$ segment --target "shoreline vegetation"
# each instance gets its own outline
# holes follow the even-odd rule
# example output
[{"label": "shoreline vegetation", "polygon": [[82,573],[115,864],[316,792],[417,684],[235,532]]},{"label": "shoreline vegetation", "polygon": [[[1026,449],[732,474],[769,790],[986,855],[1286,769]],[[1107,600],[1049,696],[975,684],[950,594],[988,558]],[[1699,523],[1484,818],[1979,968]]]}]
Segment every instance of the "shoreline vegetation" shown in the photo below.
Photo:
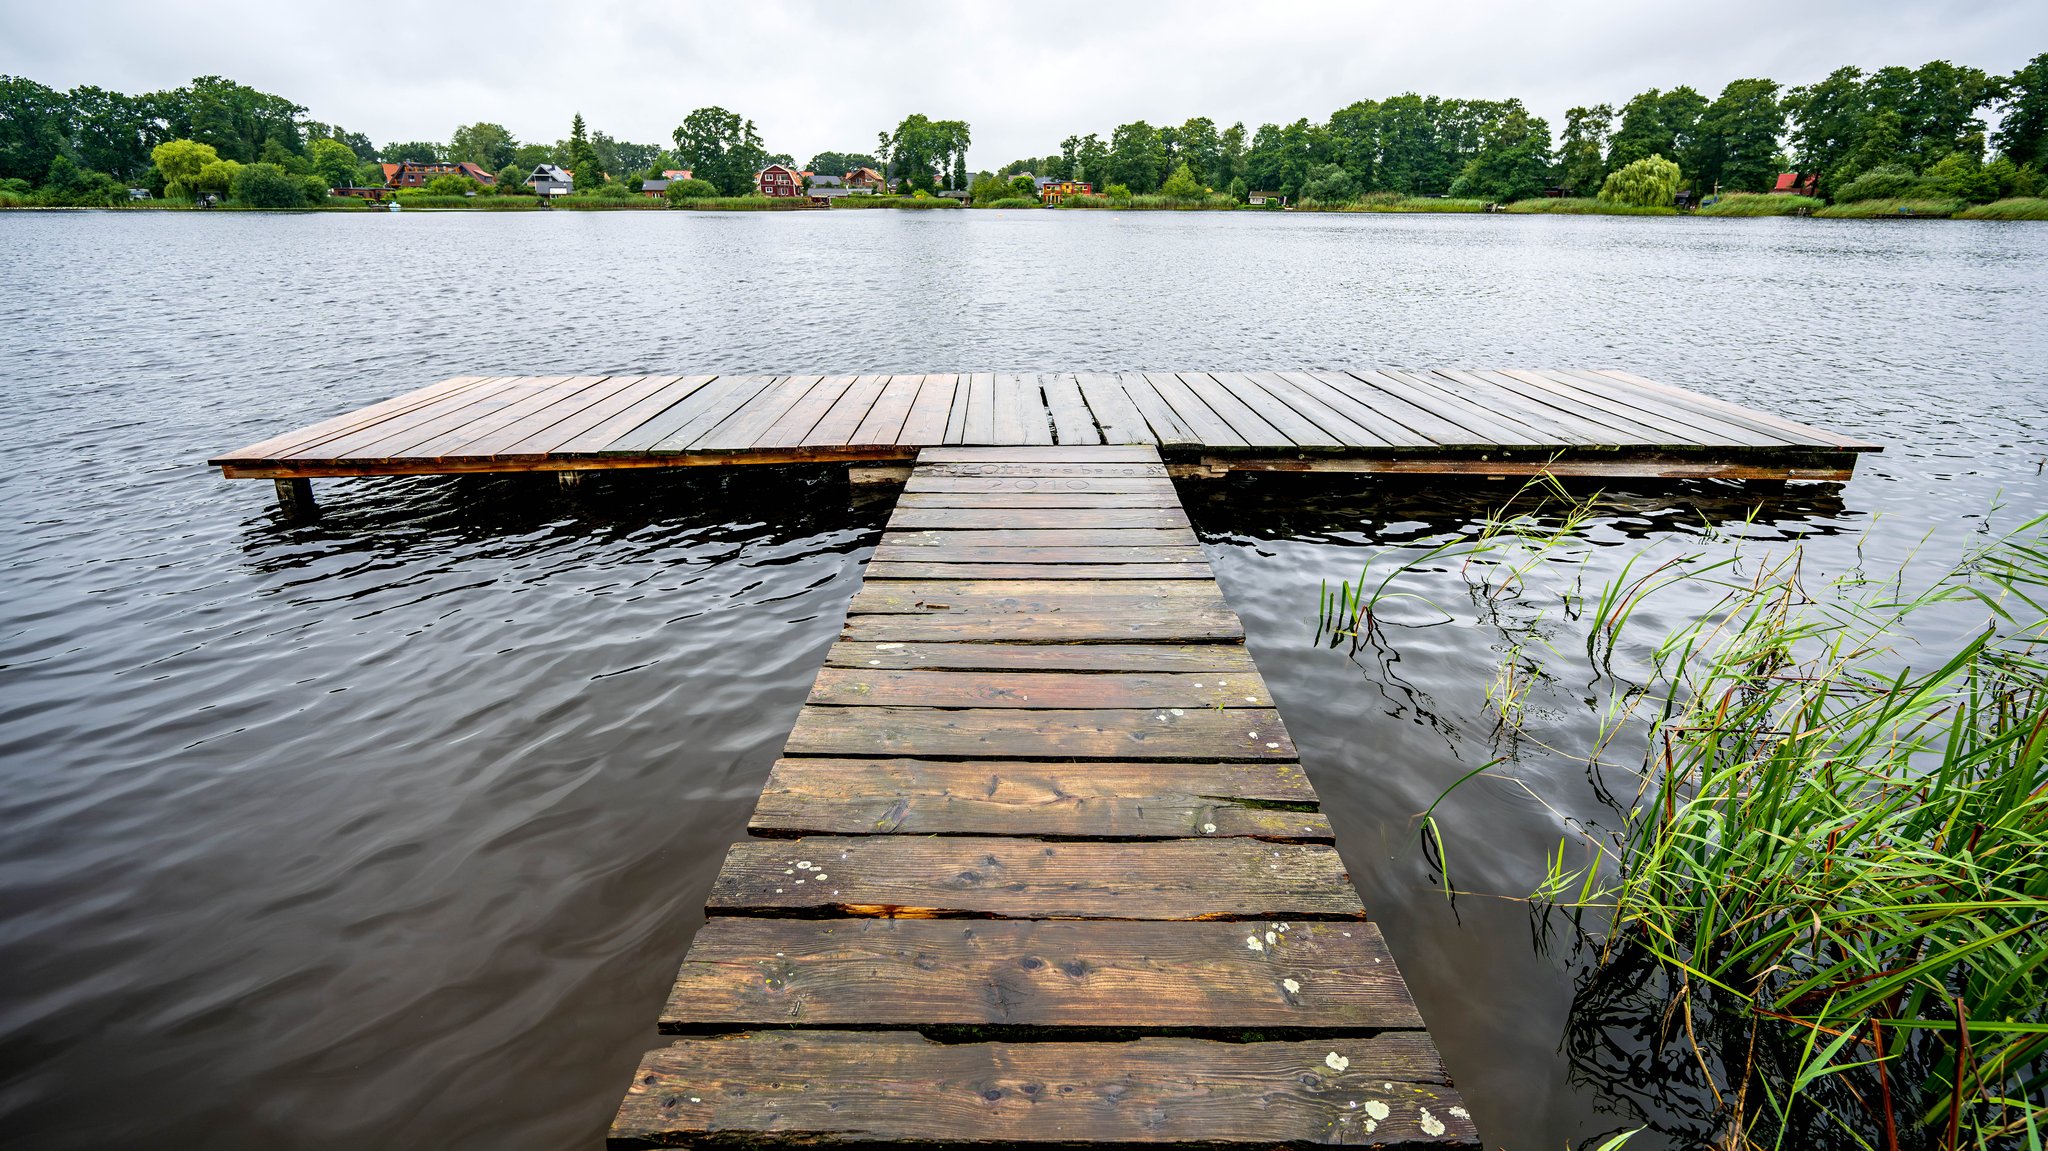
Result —
[{"label": "shoreline vegetation", "polygon": [[23,77],[0,76],[0,208],[209,206],[233,209],[364,210],[390,203],[425,210],[645,210],[774,211],[800,208],[1226,210],[1362,213],[1453,213],[2018,220],[2048,220],[2048,52],[2004,76],[1938,59],[1917,67],[1839,68],[1815,83],[1789,87],[1767,78],[1732,79],[1714,97],[1685,86],[1644,91],[1624,102],[1567,109],[1560,131],[1517,99],[1480,100],[1404,93],[1254,130],[1197,115],[1177,125],[1137,121],[1063,139],[1057,152],[1013,161],[997,171],[969,172],[970,124],[911,113],[866,150],[816,152],[806,164],[767,148],[753,120],[717,105],[690,110],[665,144],[617,140],[573,114],[565,140],[523,142],[498,122],[460,124],[448,140],[374,143],[364,134],[308,118],[307,107],[214,75],[176,89],[131,95],[86,85],[62,92]]}]

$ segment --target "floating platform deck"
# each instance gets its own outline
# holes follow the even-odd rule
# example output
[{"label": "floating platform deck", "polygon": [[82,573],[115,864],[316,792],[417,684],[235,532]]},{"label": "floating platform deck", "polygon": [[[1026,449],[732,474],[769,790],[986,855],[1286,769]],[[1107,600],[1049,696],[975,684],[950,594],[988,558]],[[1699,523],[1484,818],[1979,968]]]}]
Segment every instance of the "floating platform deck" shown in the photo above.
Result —
[{"label": "floating platform deck", "polygon": [[809,461],[907,463],[925,446],[1154,445],[1178,474],[1246,469],[1386,472],[1843,481],[1858,455],[1878,446],[1619,371],[1441,370],[1340,371],[1017,374],[459,377],[218,456],[210,461],[231,478],[269,478],[291,483],[311,477],[612,469]]},{"label": "floating platform deck", "polygon": [[730,848],[658,1025],[677,1040],[644,1056],[610,1130],[612,1146],[1261,1146],[1479,1147],[1476,1133],[1389,951],[1348,876],[1310,782],[1154,447],[924,448],[752,817],[749,838]]}]

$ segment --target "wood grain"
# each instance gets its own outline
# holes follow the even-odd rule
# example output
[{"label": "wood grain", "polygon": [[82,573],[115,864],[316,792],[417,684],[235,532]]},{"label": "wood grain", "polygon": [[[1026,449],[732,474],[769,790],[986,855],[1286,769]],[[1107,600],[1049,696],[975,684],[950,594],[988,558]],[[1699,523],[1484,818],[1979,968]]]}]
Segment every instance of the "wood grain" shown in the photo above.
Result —
[{"label": "wood grain", "polygon": [[997,837],[881,836],[746,840],[732,846],[711,888],[706,907],[711,914],[852,915],[902,918],[958,918],[1161,920],[1226,920],[1363,919],[1364,911],[1335,850],[1328,846],[1236,838],[1174,839],[1131,842],[1059,841]]},{"label": "wood grain", "polygon": [[1057,758],[1127,760],[1293,760],[1296,753],[1277,712],[1256,707],[1239,710],[1141,709],[1031,709],[985,708],[950,710],[912,707],[804,707],[785,746],[787,754],[827,756],[915,756],[949,758]]},{"label": "wood grain", "polygon": [[972,1027],[991,1038],[1026,1028],[1119,1032],[1296,1033],[1307,1030],[1326,1036],[1421,1028],[1422,1021],[1376,925],[1303,921],[1248,926],[1274,932],[1274,944],[1251,950],[1247,924],[1211,922],[957,921],[894,919],[793,920],[713,917],[692,943],[658,1022],[661,1032],[699,1035],[755,1027],[864,1028]]}]

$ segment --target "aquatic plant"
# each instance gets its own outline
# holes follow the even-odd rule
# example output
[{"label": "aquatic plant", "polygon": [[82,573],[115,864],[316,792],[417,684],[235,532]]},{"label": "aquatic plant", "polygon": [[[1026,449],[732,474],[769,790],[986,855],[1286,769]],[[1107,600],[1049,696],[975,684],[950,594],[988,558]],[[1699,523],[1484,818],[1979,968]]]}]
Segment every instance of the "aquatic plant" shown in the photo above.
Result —
[{"label": "aquatic plant", "polygon": [[1506,205],[1505,210],[1511,213],[1622,215],[1675,215],[1677,210],[1668,204],[1660,205],[1644,205],[1582,197],[1548,197],[1522,200]]},{"label": "aquatic plant", "polygon": [[1883,218],[1946,218],[1961,210],[1964,206],[1961,201],[1936,199],[1870,199],[1854,202],[1833,204],[1814,213],[1816,217],[1844,219]]}]

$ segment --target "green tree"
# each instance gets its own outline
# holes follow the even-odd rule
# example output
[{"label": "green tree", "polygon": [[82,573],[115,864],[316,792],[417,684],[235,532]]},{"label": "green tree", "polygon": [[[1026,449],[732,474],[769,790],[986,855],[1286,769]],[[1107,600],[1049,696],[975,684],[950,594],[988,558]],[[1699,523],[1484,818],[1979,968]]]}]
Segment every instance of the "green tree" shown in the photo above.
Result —
[{"label": "green tree", "polygon": [[438,143],[426,141],[388,143],[381,151],[383,162],[439,163],[446,160],[446,147]]},{"label": "green tree", "polygon": [[1638,206],[1670,206],[1680,185],[1681,175],[1677,164],[1659,155],[1651,155],[1618,168],[1607,177],[1598,195],[1599,200],[1613,203]]},{"label": "green tree", "polygon": [[573,115],[570,135],[566,148],[568,163],[565,165],[572,174],[575,190],[579,192],[594,191],[605,183],[606,178],[598,155],[590,139],[583,117],[579,111]]},{"label": "green tree", "polygon": [[986,205],[1011,196],[1009,182],[992,174],[983,173],[977,176],[969,187],[970,200],[977,205]]},{"label": "green tree", "polygon": [[531,169],[512,163],[505,166],[496,173],[496,183],[495,190],[500,194],[519,194],[524,192],[524,181],[531,173]]},{"label": "green tree", "polygon": [[883,135],[880,140],[881,150],[889,162],[891,174],[904,181],[911,190],[935,191],[956,166],[964,173],[964,154],[970,140],[969,125],[963,121],[933,120],[922,114],[911,114],[901,121],[893,133]]},{"label": "green tree", "polygon": [[1228,194],[1239,203],[1244,203],[1248,200],[1249,191],[1242,178],[1233,178],[1230,182],[1228,189]]},{"label": "green tree", "polygon": [[[1458,173],[1458,161],[1440,137],[1438,125],[1439,101],[1433,97],[1426,99],[1410,92],[1380,102],[1377,116],[1379,145],[1377,187],[1411,196],[1444,192]],[[1247,181],[1266,190],[1285,190],[1271,185],[1262,185],[1248,173]]]},{"label": "green tree", "polygon": [[494,171],[512,163],[518,144],[512,133],[502,125],[491,122],[478,122],[458,127],[454,132],[446,152],[446,157],[449,161],[474,163],[486,170]]},{"label": "green tree", "polygon": [[81,167],[111,174],[126,180],[140,179],[148,168],[150,147],[163,139],[159,123],[147,101],[89,85],[74,88],[65,98],[70,110],[72,153]]},{"label": "green tree", "polygon": [[1175,132],[1177,157],[1189,170],[1196,183],[1204,188],[1225,185],[1231,176],[1223,155],[1222,141],[1214,120],[1207,117],[1193,117],[1184,122]]},{"label": "green tree", "polygon": [[1485,128],[1479,148],[1452,184],[1449,193],[1455,197],[1481,198],[1505,203],[1538,195],[1548,185],[1551,171],[1550,134],[1546,121],[1529,115],[1518,101],[1505,101],[1499,119]]},{"label": "green tree", "polygon": [[1610,105],[1600,104],[1590,107],[1575,107],[1567,110],[1564,132],[1559,147],[1559,183],[1568,195],[1582,196],[1597,191],[1604,181],[1608,172],[1606,153],[1615,113]]},{"label": "green tree", "polygon": [[1008,190],[1005,198],[1026,198],[1035,200],[1040,198],[1037,186],[1032,178],[1023,175],[1019,175],[1011,178],[1008,182]]},{"label": "green tree", "polygon": [[1142,120],[1117,126],[1111,135],[1108,177],[1118,183],[1126,185],[1136,193],[1142,194],[1157,190],[1166,171],[1166,149],[1157,129]]},{"label": "green tree", "polygon": [[1998,102],[2002,114],[1995,141],[2001,153],[2016,165],[2030,165],[2037,169],[2048,169],[2048,52],[2036,56],[2003,81],[2004,92]]},{"label": "green tree", "polygon": [[129,196],[126,184],[105,173],[81,168],[67,156],[59,154],[51,163],[40,197],[47,203],[68,206],[97,207],[111,206],[127,200]]},{"label": "green tree", "polygon": [[355,153],[338,140],[324,138],[312,141],[308,147],[308,154],[314,173],[324,180],[328,188],[350,186],[359,167]]},{"label": "green tree", "polygon": [[479,192],[483,185],[470,177],[453,173],[447,173],[428,180],[422,188],[426,194],[440,196],[464,196]]},{"label": "green tree", "polygon": [[1880,199],[1906,198],[1921,193],[1923,186],[1921,179],[1905,164],[1890,163],[1877,165],[1861,172],[1854,178],[1841,183],[1832,191],[1832,198],[1843,203]]},{"label": "green tree", "polygon": [[1779,84],[1769,79],[1740,79],[1730,82],[1700,116],[1698,123],[1695,169],[1691,174],[1696,192],[1704,193],[1717,186],[1726,190],[1756,192],[1770,191],[1778,168],[1778,141],[1785,128],[1785,114],[1778,98]]},{"label": "green tree", "polygon": [[1244,125],[1239,121],[1219,134],[1219,144],[1223,176],[1233,182],[1241,182],[1244,174],[1244,154],[1246,150],[1247,133]]},{"label": "green tree", "polygon": [[232,176],[231,197],[239,205],[258,208],[297,208],[307,206],[304,185],[278,165],[259,162],[240,166]]},{"label": "green tree", "polygon": [[197,140],[214,146],[222,158],[247,163],[260,159],[267,143],[274,142],[288,154],[301,154],[304,142],[301,125],[306,109],[285,98],[265,93],[218,76],[204,76],[194,79],[187,87],[151,96],[171,136]]},{"label": "green tree", "polygon": [[217,160],[203,165],[190,185],[193,191],[199,193],[209,193],[225,198],[232,193],[235,181],[244,165],[234,160]]},{"label": "green tree", "polygon": [[1794,88],[1786,95],[1785,106],[1790,125],[1790,142],[1798,171],[1821,174],[1823,194],[1827,193],[1830,174],[1840,167],[1867,131],[1870,111],[1862,70],[1852,67],[1838,68],[1817,84]]},{"label": "green tree", "polygon": [[1970,152],[1958,151],[1950,154],[1929,167],[1922,177],[1921,184],[1929,192],[1945,197],[1980,203],[1997,198],[2001,189],[1998,174],[1987,171],[1987,166]]},{"label": "green tree", "polygon": [[1170,198],[1181,201],[1189,201],[1201,199],[1206,193],[1207,189],[1194,175],[1188,162],[1183,160],[1162,185],[1162,192]]},{"label": "green tree", "polygon": [[872,154],[863,153],[826,151],[815,154],[806,166],[811,171],[822,174],[839,175],[864,167],[879,170],[883,167],[882,162]]},{"label": "green tree", "polygon": [[26,78],[0,75],[0,178],[17,178],[37,185],[44,181],[52,163],[68,147],[70,110],[63,94]]},{"label": "green tree", "polygon": [[180,139],[157,145],[150,153],[152,161],[167,183],[177,185],[184,190],[199,190],[199,180],[202,170],[220,159],[215,148],[192,140]]},{"label": "green tree", "polygon": [[1105,186],[1111,177],[1110,152],[1108,145],[1103,142],[1096,133],[1088,133],[1077,142],[1075,153],[1075,166],[1070,178],[1087,182],[1099,189]]},{"label": "green tree", "polygon": [[1359,191],[1358,183],[1343,166],[1336,164],[1326,164],[1314,170],[1300,188],[1300,195],[1303,200],[1331,204],[1345,203],[1356,197]]},{"label": "green tree", "polygon": [[695,179],[711,183],[725,196],[743,195],[753,189],[756,172],[765,166],[766,154],[753,122],[714,105],[691,112],[673,134],[679,166],[692,170]]}]

